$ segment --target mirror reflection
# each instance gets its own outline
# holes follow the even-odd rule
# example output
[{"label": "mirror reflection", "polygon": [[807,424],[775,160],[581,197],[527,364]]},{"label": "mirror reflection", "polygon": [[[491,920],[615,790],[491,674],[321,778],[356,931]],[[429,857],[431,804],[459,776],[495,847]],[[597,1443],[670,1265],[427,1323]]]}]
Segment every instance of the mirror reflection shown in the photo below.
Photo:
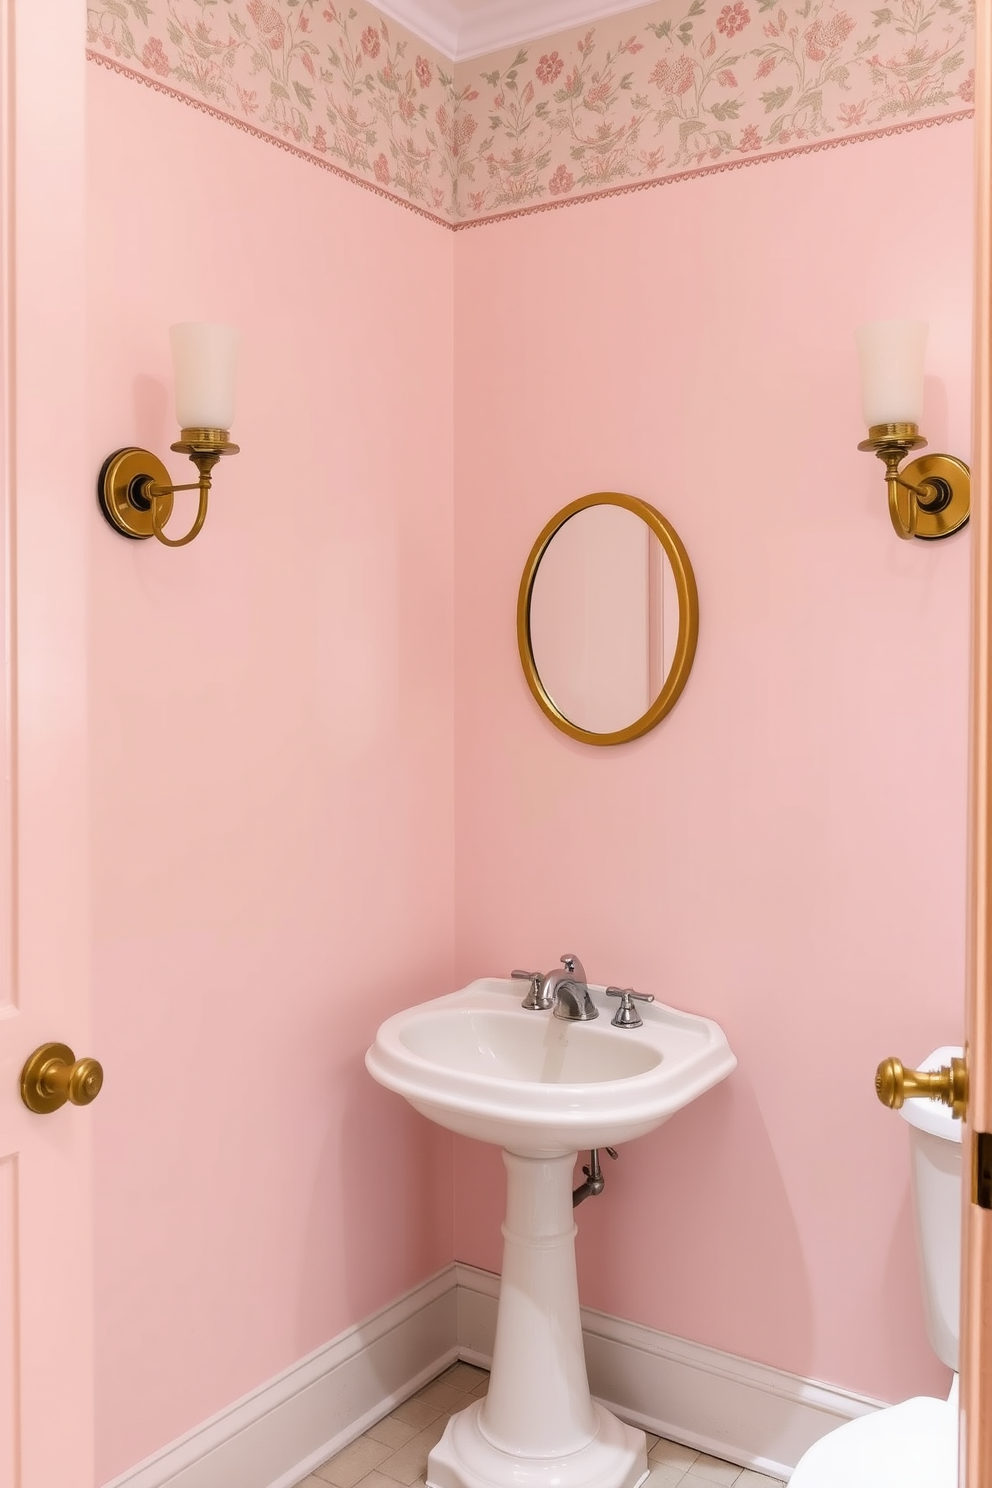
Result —
[{"label": "mirror reflection", "polygon": [[695,586],[687,555],[670,524],[645,502],[617,493],[600,493],[574,502],[554,517],[536,542],[523,577],[518,608],[518,636],[525,675],[543,711],[564,731],[592,743],[618,743],[645,733],[670,709],[684,685],[692,659],[698,622]]}]

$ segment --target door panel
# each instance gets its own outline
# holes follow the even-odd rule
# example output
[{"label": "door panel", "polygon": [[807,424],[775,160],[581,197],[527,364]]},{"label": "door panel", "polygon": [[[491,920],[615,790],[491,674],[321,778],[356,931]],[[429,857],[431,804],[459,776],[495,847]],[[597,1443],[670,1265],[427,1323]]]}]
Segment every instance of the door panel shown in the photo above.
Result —
[{"label": "door panel", "polygon": [[16,1330],[17,1265],[16,1234],[16,1161],[12,1157],[0,1161],[0,1319],[9,1319],[9,1326],[0,1331],[0,1488],[15,1488],[17,1426],[16,1411],[16,1365],[18,1352]]},{"label": "door panel", "polygon": [[19,1099],[19,1069],[38,1044],[56,1038],[90,1054],[86,733],[86,546],[93,511],[85,460],[84,293],[84,65],[86,6],[81,0],[0,0],[0,410],[3,651],[6,683],[0,696],[0,1220],[0,1486],[10,1488],[92,1488],[93,1370],[89,1111],[69,1107],[45,1117],[29,1113]]}]

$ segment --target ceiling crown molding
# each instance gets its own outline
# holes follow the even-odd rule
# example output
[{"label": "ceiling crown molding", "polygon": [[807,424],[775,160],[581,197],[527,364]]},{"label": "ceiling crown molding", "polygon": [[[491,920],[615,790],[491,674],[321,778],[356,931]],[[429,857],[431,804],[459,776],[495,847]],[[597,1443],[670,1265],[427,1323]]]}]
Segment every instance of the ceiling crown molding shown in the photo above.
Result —
[{"label": "ceiling crown molding", "polygon": [[375,0],[375,8],[384,15],[394,20],[435,48],[451,61],[458,60],[458,43],[461,18],[455,5],[449,0],[388,0],[384,4]]},{"label": "ceiling crown molding", "polygon": [[643,7],[628,0],[474,0],[390,0],[380,3],[375,7],[420,37],[453,61],[461,61],[485,55],[581,26],[610,16]]}]

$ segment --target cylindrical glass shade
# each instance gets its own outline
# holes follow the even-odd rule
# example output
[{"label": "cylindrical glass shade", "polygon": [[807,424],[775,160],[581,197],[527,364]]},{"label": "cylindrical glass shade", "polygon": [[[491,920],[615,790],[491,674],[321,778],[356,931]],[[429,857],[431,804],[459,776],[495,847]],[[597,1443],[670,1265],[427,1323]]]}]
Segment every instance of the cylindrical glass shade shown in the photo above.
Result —
[{"label": "cylindrical glass shade", "polygon": [[239,338],[238,329],[228,325],[209,323],[183,323],[170,327],[174,372],[176,412],[180,428],[205,428],[229,430],[233,421],[236,356]]},{"label": "cylindrical glass shade", "polygon": [[856,331],[861,367],[864,419],[868,426],[901,422],[919,424],[922,420],[924,371],[928,324],[921,321],[892,319],[872,322],[861,327]]}]

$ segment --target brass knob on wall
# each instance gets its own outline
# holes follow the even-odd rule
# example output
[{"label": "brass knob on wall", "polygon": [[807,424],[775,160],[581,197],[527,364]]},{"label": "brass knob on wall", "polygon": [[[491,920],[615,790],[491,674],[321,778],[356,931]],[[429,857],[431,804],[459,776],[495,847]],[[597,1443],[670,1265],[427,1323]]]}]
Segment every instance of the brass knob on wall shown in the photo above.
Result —
[{"label": "brass knob on wall", "polygon": [[905,1068],[898,1058],[885,1059],[878,1067],[875,1078],[876,1093],[882,1103],[892,1109],[899,1109],[907,1098],[927,1097],[938,1100],[951,1108],[954,1117],[960,1119],[966,1114],[968,1098],[968,1077],[965,1059],[953,1056],[950,1067],[944,1066],[934,1071],[920,1071]]},{"label": "brass knob on wall", "polygon": [[68,1101],[76,1105],[89,1105],[100,1092],[103,1082],[103,1070],[98,1061],[91,1058],[76,1060],[73,1051],[64,1044],[53,1042],[42,1045],[30,1056],[21,1073],[21,1098],[28,1109],[39,1114],[48,1114],[58,1109]]}]

